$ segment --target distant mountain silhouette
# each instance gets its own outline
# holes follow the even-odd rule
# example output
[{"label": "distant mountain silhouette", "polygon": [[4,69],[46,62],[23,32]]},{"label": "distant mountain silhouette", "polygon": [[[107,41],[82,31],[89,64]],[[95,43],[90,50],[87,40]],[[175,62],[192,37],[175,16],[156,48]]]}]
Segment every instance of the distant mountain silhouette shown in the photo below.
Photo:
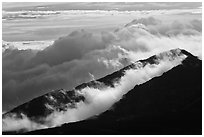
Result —
[{"label": "distant mountain silhouette", "polygon": [[[91,81],[80,85],[71,91],[67,91],[62,89],[54,91],[34,99],[18,107],[3,115],[3,118],[13,113],[17,113],[19,118],[21,117],[20,112],[26,114],[32,121],[43,122],[38,120],[39,117],[45,117],[49,114],[51,114],[53,110],[48,108],[45,104],[53,105],[58,111],[63,111],[67,109],[65,104],[70,103],[70,107],[75,107],[75,103],[86,99],[81,95],[76,94],[75,90],[89,86],[91,87],[110,86],[124,75],[125,70],[137,67],[139,62],[139,67],[143,67],[148,64],[154,64],[158,63],[158,60],[164,57],[168,57],[171,59],[182,54],[186,55],[188,57],[182,61],[182,64],[177,66],[160,76],[152,79],[141,85],[137,85],[124,96],[120,101],[115,104],[112,109],[105,112],[96,117],[81,121],[62,125],[63,126],[58,127],[33,131],[25,133],[23,134],[143,134],[202,134],[202,61],[185,50],[176,49],[156,55],[155,55],[145,60],[141,60],[129,65],[122,69],[95,81]],[[3,134],[16,134],[16,132],[3,132]],[[53,102],[53,97],[57,101]]]}]

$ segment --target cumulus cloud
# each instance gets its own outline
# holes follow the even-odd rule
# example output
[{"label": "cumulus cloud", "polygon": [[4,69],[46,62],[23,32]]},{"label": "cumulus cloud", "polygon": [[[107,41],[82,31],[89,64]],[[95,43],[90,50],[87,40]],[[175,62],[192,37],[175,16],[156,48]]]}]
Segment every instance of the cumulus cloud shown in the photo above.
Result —
[{"label": "cumulus cloud", "polygon": [[[14,130],[18,130],[23,129],[27,131],[43,128],[53,127],[58,126],[64,123],[74,122],[86,119],[97,115],[111,108],[114,103],[118,101],[129,91],[135,86],[143,83],[153,78],[154,77],[162,75],[165,72],[180,64],[182,60],[186,58],[186,56],[182,54],[178,51],[178,55],[174,57],[168,54],[161,54],[158,58],[158,64],[148,64],[142,68],[141,62],[136,62],[134,67],[124,72],[124,76],[117,82],[115,82],[113,87],[106,86],[100,89],[92,87],[86,87],[82,89],[75,91],[77,92],[85,97],[85,101],[78,102],[75,108],[69,108],[65,111],[58,112],[56,110],[51,114],[43,119],[44,123],[37,123],[31,120],[23,115],[22,119],[15,119],[15,116],[7,117],[3,120],[3,131]],[[50,106],[53,110],[52,106]]]},{"label": "cumulus cloud", "polygon": [[60,64],[66,61],[67,62],[75,59],[79,59],[88,52],[92,50],[100,49],[104,49],[106,46],[106,42],[105,38],[102,38],[102,35],[99,35],[87,32],[87,31],[82,30],[80,31],[75,31],[71,33],[67,36],[60,38],[59,39],[55,41],[53,45],[48,47],[42,51],[38,52],[34,59],[32,61],[36,64],[46,63],[50,65],[51,66],[55,65]]},{"label": "cumulus cloud", "polygon": [[8,110],[33,98],[55,89],[63,88],[70,89],[84,82],[86,82],[92,79],[89,74],[94,75],[95,79],[102,77],[127,65],[131,62],[142,59],[169,49],[178,48],[186,49],[193,54],[201,58],[202,34],[202,21],[198,19],[194,19],[186,21],[176,19],[172,19],[170,23],[157,18],[149,17],[151,18],[143,18],[137,19],[128,24],[113,31],[97,33],[90,32],[83,30],[75,31],[66,36],[62,37],[57,40],[50,46],[42,50],[20,50],[13,48],[6,49],[2,54],[2,69],[3,67],[2,80],[3,110]]}]

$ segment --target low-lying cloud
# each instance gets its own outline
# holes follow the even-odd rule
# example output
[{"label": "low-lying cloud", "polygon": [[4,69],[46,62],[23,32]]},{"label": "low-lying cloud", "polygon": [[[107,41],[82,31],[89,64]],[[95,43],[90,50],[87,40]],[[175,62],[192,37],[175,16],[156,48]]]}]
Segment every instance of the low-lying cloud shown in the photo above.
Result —
[{"label": "low-lying cloud", "polygon": [[[186,58],[186,55],[181,55],[178,51],[178,56],[174,57],[170,55],[168,56],[162,55],[163,58],[158,58],[158,64],[148,64],[144,67],[141,67],[140,62],[135,63],[135,67],[124,72],[124,76],[117,82],[114,83],[114,87],[109,87],[109,86],[98,89],[93,87],[87,87],[76,91],[77,93],[82,95],[85,97],[85,101],[80,101],[82,102],[77,103],[75,108],[69,108],[65,111],[60,112],[56,110],[51,114],[43,119],[44,123],[42,124],[32,121],[24,115],[22,113],[23,119],[15,118],[15,113],[13,116],[4,118],[3,121],[3,131],[11,131],[15,130],[28,131],[45,128],[54,127],[66,123],[74,122],[86,119],[97,115],[111,108],[114,103],[118,101],[129,91],[134,88],[135,85],[141,84],[153,78],[161,75],[165,72],[180,64],[182,60]],[[52,106],[48,106],[53,109]]]}]

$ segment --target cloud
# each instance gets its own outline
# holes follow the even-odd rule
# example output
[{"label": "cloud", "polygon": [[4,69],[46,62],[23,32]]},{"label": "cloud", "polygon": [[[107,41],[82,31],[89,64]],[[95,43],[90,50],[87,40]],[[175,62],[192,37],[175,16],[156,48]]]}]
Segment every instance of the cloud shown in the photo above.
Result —
[{"label": "cloud", "polygon": [[57,11],[38,11],[32,10],[34,11],[25,10],[21,10],[23,11],[3,11],[3,15],[2,15],[3,17],[1,18],[6,19],[12,20],[17,19],[29,19],[42,18],[53,15],[57,15],[61,13]]},{"label": "cloud", "polygon": [[170,23],[157,18],[149,17],[151,18],[145,18],[137,19],[128,24],[113,31],[110,31],[98,33],[90,32],[83,30],[75,31],[66,36],[62,37],[57,40],[50,46],[42,50],[34,50],[30,49],[24,50],[20,50],[13,48],[6,49],[2,54],[2,67],[3,71],[2,76],[2,90],[3,110],[7,111],[12,108],[40,95],[59,88],[71,89],[77,85],[91,80],[90,74],[94,75],[95,79],[97,79],[117,70],[137,60],[146,58],[157,53],[175,48],[180,48],[185,49],[193,54],[202,58],[201,45],[202,47],[202,21],[193,19],[185,22],[177,19],[171,19]]},{"label": "cloud", "polygon": [[42,50],[47,47],[53,44],[53,41],[26,41],[10,42],[4,41],[2,42],[3,48],[2,46],[2,51],[3,53],[6,49],[10,48],[11,50],[12,48],[15,49],[15,48],[21,50],[31,49],[34,50]]},{"label": "cloud", "polygon": [[48,107],[56,111],[44,118],[41,118],[44,123],[37,123],[31,120],[22,114],[24,118],[20,119],[16,119],[14,114],[10,117],[6,117],[3,121],[3,131],[14,130],[18,130],[23,129],[27,131],[43,128],[53,127],[58,126],[64,123],[74,122],[86,119],[91,117],[96,116],[105,111],[111,108],[114,103],[119,101],[123,96],[135,86],[143,83],[153,78],[161,75],[165,72],[180,64],[182,60],[187,57],[184,55],[180,55],[178,50],[177,56],[173,56],[164,54],[158,55],[158,64],[148,64],[144,67],[141,67],[140,62],[135,63],[135,67],[124,72],[124,76],[117,82],[114,83],[114,87],[105,86],[101,88],[86,87],[82,89],[76,91],[77,93],[83,95],[85,98],[85,102],[82,101],[75,104],[76,108],[69,108],[65,111],[60,112],[56,110],[51,106]]},{"label": "cloud", "polygon": [[150,18],[144,18],[136,19],[125,25],[125,27],[132,26],[130,25],[137,24],[142,24],[146,26],[151,25],[156,25],[160,23],[161,23],[161,21],[156,19],[152,17],[148,17]]},{"label": "cloud", "polygon": [[[62,63],[57,65],[51,66],[49,64],[41,63],[32,67],[29,67],[33,64],[32,60],[36,57],[30,57],[31,50],[22,51],[20,50],[15,51],[7,51],[4,53],[3,68],[3,101],[3,105],[12,104],[20,104],[33,98],[43,94],[49,91],[54,89],[63,88],[70,89],[77,85],[87,81],[91,80],[89,73],[93,74],[97,78],[101,77],[116,70],[123,67],[128,64],[128,60],[123,60],[123,56],[124,52],[119,48],[115,46],[111,46],[105,49],[97,50],[90,52],[86,54],[80,59],[74,59],[70,61],[66,61]],[[12,59],[15,55],[19,58]],[[104,64],[105,59],[109,64]],[[27,51],[29,57],[26,56]],[[118,63],[114,63],[116,59]],[[12,54],[7,55],[10,52]],[[119,59],[118,56],[122,56]],[[23,65],[17,65],[21,63]],[[17,101],[16,98],[20,98]],[[9,107],[8,105],[4,107]],[[23,54],[23,56],[20,55]]]},{"label": "cloud", "polygon": [[2,130],[5,131],[15,131],[22,132],[34,130],[38,129],[42,129],[47,128],[47,126],[37,123],[33,122],[28,118],[24,115],[22,113],[22,118],[20,119],[16,118],[15,114],[14,114],[9,117],[5,117],[7,118],[2,119],[2,126],[3,124]]},{"label": "cloud", "polygon": [[45,49],[37,53],[37,55],[33,59],[34,65],[38,64],[45,63],[49,64],[51,66],[63,63],[63,62],[67,61],[67,62],[75,59],[79,59],[84,55],[90,51],[93,50],[100,49],[104,49],[106,46],[106,42],[103,38],[102,40],[102,35],[99,35],[87,32],[83,30],[79,31],[75,31],[68,35],[69,36],[62,37],[55,41],[53,45],[48,47]]},{"label": "cloud", "polygon": [[176,20],[170,23],[171,24],[167,24],[163,22],[162,22],[156,25],[150,26],[149,25],[149,30],[152,34],[156,34],[168,36],[171,36],[182,35],[180,34],[185,35],[201,35],[202,31],[202,27],[201,22],[203,21],[199,20],[196,19],[188,22],[178,21]]}]

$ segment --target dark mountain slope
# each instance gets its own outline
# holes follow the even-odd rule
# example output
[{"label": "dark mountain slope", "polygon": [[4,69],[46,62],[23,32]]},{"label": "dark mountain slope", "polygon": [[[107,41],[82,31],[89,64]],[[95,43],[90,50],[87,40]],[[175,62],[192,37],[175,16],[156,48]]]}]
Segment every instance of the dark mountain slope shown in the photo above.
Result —
[{"label": "dark mountain slope", "polygon": [[184,60],[182,64],[165,73],[161,77],[156,77],[145,83],[140,85],[135,86],[132,90],[127,93],[119,102],[114,105],[113,109],[107,111],[97,117],[90,119],[78,122],[73,123],[65,124],[60,127],[53,128],[40,130],[29,132],[26,134],[202,134],[202,61],[198,59],[186,51],[182,50],[182,54],[183,53],[189,56]]}]

